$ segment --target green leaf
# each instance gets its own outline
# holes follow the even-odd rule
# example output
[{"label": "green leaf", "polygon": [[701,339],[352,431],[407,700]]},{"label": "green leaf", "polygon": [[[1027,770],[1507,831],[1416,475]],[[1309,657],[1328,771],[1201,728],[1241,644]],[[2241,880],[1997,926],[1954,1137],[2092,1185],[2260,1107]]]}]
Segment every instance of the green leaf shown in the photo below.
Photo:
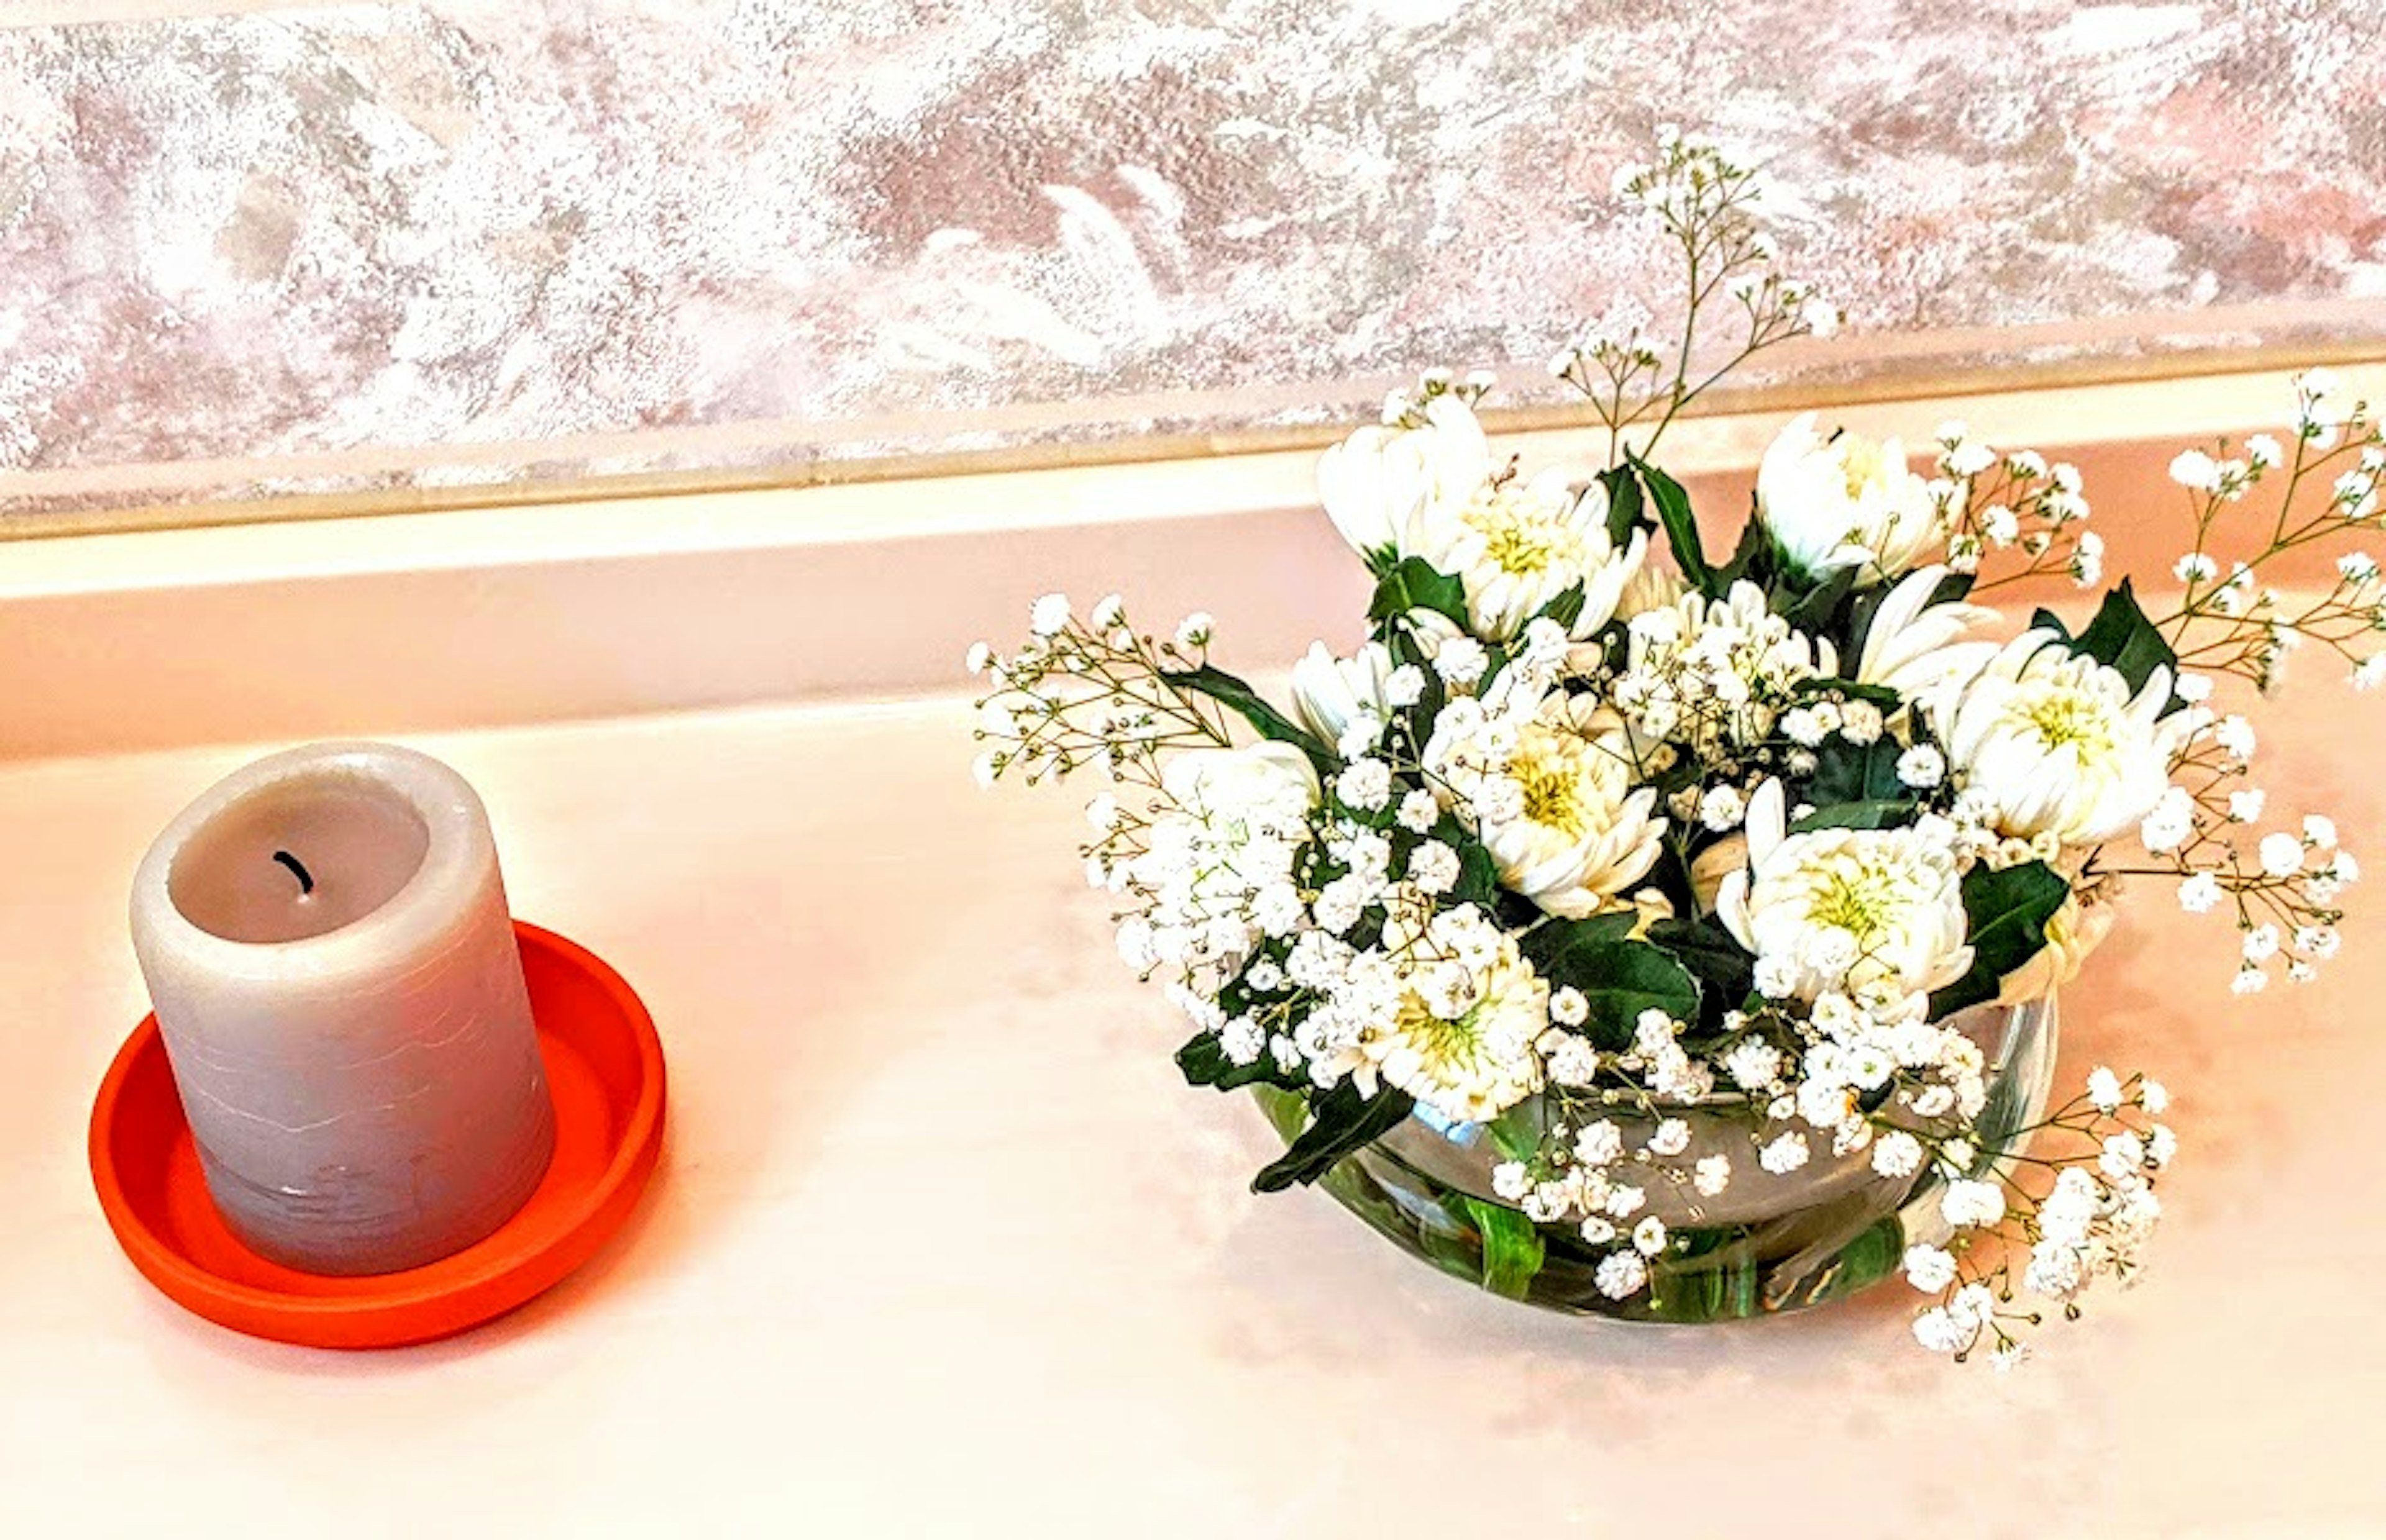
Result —
[{"label": "green leaf", "polygon": [[1317,1181],[1348,1154],[1372,1142],[1408,1116],[1415,1102],[1407,1093],[1385,1086],[1372,1098],[1364,1097],[1347,1078],[1331,1089],[1310,1094],[1311,1122],[1283,1156],[1262,1170],[1252,1183],[1254,1192],[1268,1193]]},{"label": "green leaf", "polygon": [[1276,710],[1242,680],[1205,664],[1192,670],[1164,670],[1159,674],[1163,682],[1174,688],[1208,696],[1237,713],[1262,737],[1298,746],[1324,774],[1331,773],[1339,762],[1330,748]]},{"label": "green leaf", "polygon": [[1525,1299],[1530,1283],[1541,1269],[1546,1252],[1543,1239],[1532,1222],[1520,1212],[1468,1196],[1462,1196],[1463,1206],[1482,1236],[1482,1286],[1488,1292],[1508,1299]]},{"label": "green leaf", "polygon": [[1885,735],[1861,746],[1835,734],[1816,750],[1816,768],[1807,784],[1804,799],[1819,808],[1843,804],[1906,800],[1911,794],[1897,775],[1896,764],[1902,751],[1896,741]]},{"label": "green leaf", "polygon": [[1713,597],[1724,593],[1706,559],[1687,492],[1668,475],[1634,455],[1626,457],[1645,485],[1680,570],[1691,586]]},{"label": "green leaf", "polygon": [[1459,578],[1440,572],[1421,557],[1405,557],[1381,579],[1369,606],[1368,620],[1379,622],[1405,615],[1422,608],[1445,617],[1464,632],[1472,632],[1463,582]]},{"label": "green leaf", "polygon": [[[2129,581],[2125,578],[2117,587],[2108,593],[2087,629],[2075,637],[2068,637],[2059,619],[2041,607],[2033,617],[2032,626],[2052,629],[2064,637],[2074,654],[2088,657],[2115,670],[2124,677],[2133,693],[2142,689],[2157,667],[2168,669],[2175,684],[2178,671],[2177,655],[2137,602]],[[2178,704],[2175,695],[2165,710]]]},{"label": "green leaf", "polygon": [[1789,600],[1785,606],[1777,599],[1775,609],[1798,629],[1814,634],[1828,634],[1835,631],[1838,614],[1852,592],[1861,569],[1852,565],[1832,569],[1802,593],[1786,590],[1780,597]]},{"label": "green leaf", "polygon": [[1708,915],[1696,920],[1659,920],[1651,926],[1648,933],[1651,943],[1665,949],[1703,986],[1707,1000],[1717,1003],[1717,1009],[1743,1001],[1753,988],[1753,959],[1715,916]]},{"label": "green leaf", "polygon": [[1538,1097],[1527,1097],[1497,1116],[1484,1126],[1495,1147],[1505,1159],[1528,1160],[1538,1149],[1544,1138],[1549,1119],[1547,1103]]},{"label": "green leaf", "polygon": [[1774,583],[1776,553],[1770,537],[1752,509],[1731,558],[1716,574],[1716,592],[1727,593],[1735,582],[1748,581],[1768,588]]},{"label": "green leaf", "polygon": [[1634,532],[1644,525],[1645,502],[1639,482],[1629,467],[1615,467],[1600,473],[1597,479],[1606,490],[1609,500],[1607,532],[1613,545],[1620,551],[1627,545]]},{"label": "green leaf", "polygon": [[1972,967],[1960,980],[1932,995],[1929,1004],[1934,1019],[1997,995],[2003,976],[2028,960],[2044,944],[2044,924],[2069,895],[2068,883],[2042,862],[2035,861],[1997,870],[1978,866],[1962,880],[1962,895],[1974,957]]},{"label": "green leaf", "polygon": [[1630,1045],[1639,1017],[1651,1008],[1662,1009],[1676,1020],[1696,1022],[1701,998],[1700,982],[1673,954],[1650,943],[1593,936],[1572,936],[1553,951],[1542,970],[1553,986],[1572,985],[1585,995],[1590,1012],[1582,1031],[1602,1048],[1617,1051]]},{"label": "green leaf", "polygon": [[1282,1079],[1269,1055],[1263,1054],[1249,1065],[1236,1065],[1224,1053],[1216,1034],[1205,1032],[1196,1035],[1178,1050],[1174,1058],[1189,1085],[1209,1085],[1224,1092],[1257,1083],[1275,1083]]},{"label": "green leaf", "polygon": [[1500,892],[1496,863],[1486,847],[1473,838],[1461,835],[1455,846],[1461,858],[1460,875],[1451,895],[1457,903],[1470,903],[1488,909],[1496,902]]},{"label": "green leaf", "polygon": [[1791,833],[1835,828],[1866,830],[1901,827],[1912,820],[1917,809],[1917,803],[1910,797],[1852,801],[1819,807],[1807,815],[1790,823]]},{"label": "green leaf", "polygon": [[1551,960],[1570,946],[1624,942],[1639,920],[1636,910],[1626,909],[1607,912],[1581,920],[1547,919],[1520,940],[1520,950],[1545,972]]}]

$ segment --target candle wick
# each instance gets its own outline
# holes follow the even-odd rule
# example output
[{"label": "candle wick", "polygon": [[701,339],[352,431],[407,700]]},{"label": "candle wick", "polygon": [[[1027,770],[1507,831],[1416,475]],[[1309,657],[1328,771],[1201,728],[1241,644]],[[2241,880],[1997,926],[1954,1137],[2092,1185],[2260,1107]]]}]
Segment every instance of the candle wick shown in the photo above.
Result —
[{"label": "candle wick", "polygon": [[286,868],[296,877],[301,885],[302,895],[310,895],[315,885],[314,881],[305,867],[290,852],[278,850],[273,855],[273,859]]}]

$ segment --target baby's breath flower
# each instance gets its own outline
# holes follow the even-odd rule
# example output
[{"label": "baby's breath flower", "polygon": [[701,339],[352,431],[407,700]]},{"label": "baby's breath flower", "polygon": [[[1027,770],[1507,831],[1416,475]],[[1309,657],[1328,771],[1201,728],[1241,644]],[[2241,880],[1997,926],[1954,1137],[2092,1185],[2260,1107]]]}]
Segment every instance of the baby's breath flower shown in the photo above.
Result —
[{"label": "baby's breath flower", "polygon": [[1784,1175],[1796,1171],[1807,1164],[1811,1153],[1804,1134],[1792,1131],[1782,1133],[1760,1149],[1759,1163],[1764,1171],[1778,1175]]},{"label": "baby's breath flower", "polygon": [[1969,1179],[1959,1179],[1950,1183],[1941,1197],[1941,1214],[1947,1223],[1957,1228],[1993,1226],[2005,1215],[2006,1206],[2003,1189],[1993,1183]]},{"label": "baby's breath flower", "polygon": [[1601,1293],[1613,1299],[1623,1299],[1639,1292],[1646,1283],[1647,1271],[1642,1258],[1633,1250],[1617,1250],[1607,1255],[1599,1264],[1594,1274],[1594,1281]]},{"label": "baby's breath flower", "polygon": [[1872,1167],[1880,1175],[1894,1179],[1912,1175],[1920,1169],[1923,1158],[1922,1146],[1913,1134],[1903,1130],[1895,1130],[1881,1136],[1873,1146]]},{"label": "baby's breath flower", "polygon": [[1048,638],[1058,634],[1066,628],[1071,618],[1071,607],[1065,595],[1055,593],[1040,596],[1031,607],[1030,618],[1031,630],[1036,635]]},{"label": "baby's breath flower", "polygon": [[1411,853],[1406,877],[1421,891],[1429,895],[1446,894],[1454,888],[1461,873],[1461,859],[1450,846],[1438,840],[1426,840]]},{"label": "baby's breath flower", "polygon": [[1895,771],[1901,783],[1919,789],[1936,787],[1945,777],[1945,759],[1935,746],[1925,744],[1905,750],[1896,761]]},{"label": "baby's breath flower", "polygon": [[1481,679],[1488,664],[1488,654],[1480,643],[1471,637],[1460,636],[1444,641],[1433,660],[1436,670],[1448,683],[1463,688],[1471,687]]},{"label": "baby's breath flower", "polygon": [[2182,452],[2171,462],[2168,472],[2170,479],[2179,484],[2191,490],[2204,492],[2216,492],[2220,484],[2220,467],[2211,456],[2200,450],[2191,449]]},{"label": "baby's breath flower", "polygon": [[1928,1245],[1917,1245],[1908,1248],[1904,1255],[1903,1264],[1907,1278],[1915,1288],[1928,1294],[1941,1293],[1954,1283],[1957,1272],[1955,1258],[1942,1247]]},{"label": "baby's breath flower", "polygon": [[1913,1330],[1917,1341],[1928,1350],[1941,1353],[1953,1353],[1964,1350],[1977,1336],[1977,1328],[1954,1316],[1944,1307],[1933,1307],[1918,1315],[1914,1321]]}]

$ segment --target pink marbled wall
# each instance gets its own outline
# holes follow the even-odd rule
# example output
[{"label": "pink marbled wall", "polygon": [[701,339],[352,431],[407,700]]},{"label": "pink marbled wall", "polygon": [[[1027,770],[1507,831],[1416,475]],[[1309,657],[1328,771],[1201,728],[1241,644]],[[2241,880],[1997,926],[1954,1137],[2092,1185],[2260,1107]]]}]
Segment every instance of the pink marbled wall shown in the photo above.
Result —
[{"label": "pink marbled wall", "polygon": [[2230,0],[2081,7],[2033,0],[1734,0],[1369,4],[870,0],[439,0],[401,6],[216,6],[252,13],[0,30],[0,512],[198,496],[791,461],[1285,422],[1346,411],[1425,364],[1512,364],[1526,382],[1576,322],[1660,277],[1653,248],[1607,205],[1610,173],[1667,119],[1760,152],[1779,186],[1785,249],[1876,338],[1808,348],[1791,370],[1866,377],[1997,358],[2386,336],[2386,55],[2366,0]]}]

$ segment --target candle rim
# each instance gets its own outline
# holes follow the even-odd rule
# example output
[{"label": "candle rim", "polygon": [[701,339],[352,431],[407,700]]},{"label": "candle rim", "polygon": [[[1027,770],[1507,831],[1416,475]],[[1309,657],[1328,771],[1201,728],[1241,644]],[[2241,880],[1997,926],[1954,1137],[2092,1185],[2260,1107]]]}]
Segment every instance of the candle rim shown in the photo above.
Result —
[{"label": "candle rim", "polygon": [[[433,935],[457,923],[486,880],[503,884],[484,807],[473,787],[449,765],[421,751],[377,741],[339,740],[294,746],[249,762],[217,781],[178,813],[154,841],[135,875],[132,906],[135,940],[171,950],[236,977],[262,970],[287,977],[296,963],[317,976],[333,977],[368,961],[389,945]],[[200,833],[255,796],[295,783],[360,776],[388,790],[422,822],[426,837],[422,858],[402,883],[374,909],[314,935],[267,941],[240,940],[215,932],[188,916],[173,895],[174,864]]]}]

